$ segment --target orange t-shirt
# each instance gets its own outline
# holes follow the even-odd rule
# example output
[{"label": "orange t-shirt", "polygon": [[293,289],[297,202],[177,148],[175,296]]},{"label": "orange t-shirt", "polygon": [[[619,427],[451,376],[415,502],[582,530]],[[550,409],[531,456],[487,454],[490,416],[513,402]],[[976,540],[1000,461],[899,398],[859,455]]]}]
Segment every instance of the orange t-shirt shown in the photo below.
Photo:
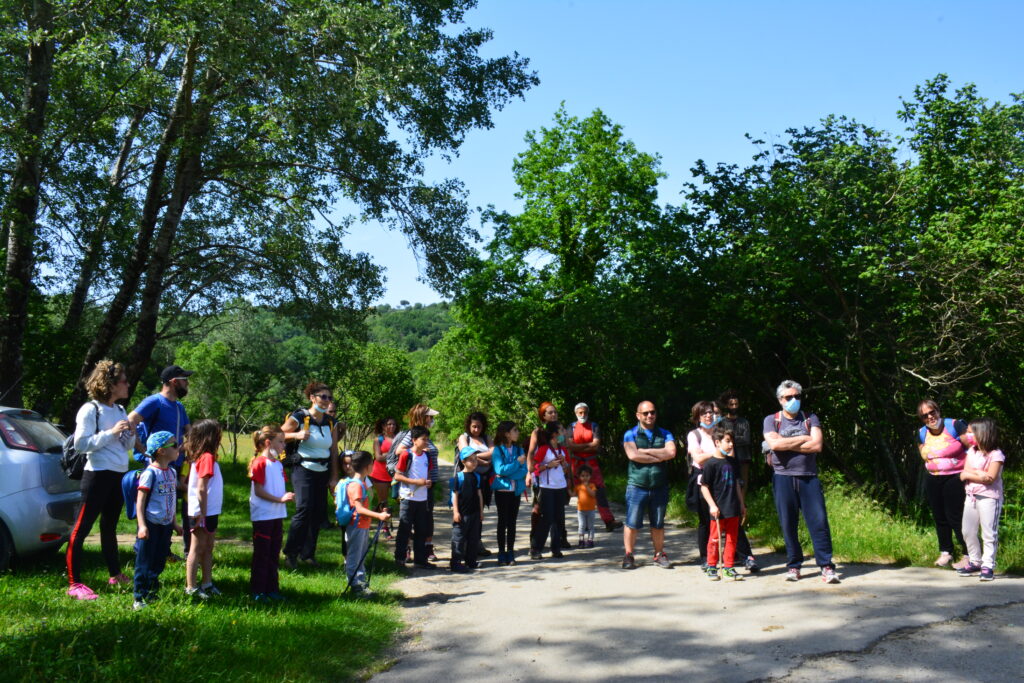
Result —
[{"label": "orange t-shirt", "polygon": [[593,483],[588,486],[581,484],[576,486],[575,491],[577,498],[577,506],[579,511],[591,511],[596,509],[597,505],[596,497],[592,491]]}]

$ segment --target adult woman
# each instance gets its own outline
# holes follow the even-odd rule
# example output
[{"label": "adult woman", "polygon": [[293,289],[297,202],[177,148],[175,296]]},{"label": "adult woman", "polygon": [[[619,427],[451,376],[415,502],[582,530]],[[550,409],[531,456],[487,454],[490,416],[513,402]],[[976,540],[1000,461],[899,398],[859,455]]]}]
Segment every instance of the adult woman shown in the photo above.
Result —
[{"label": "adult woman", "polygon": [[[464,421],[464,431],[458,438],[456,451],[459,452],[466,447],[476,448],[478,464],[476,470],[485,484],[481,488],[484,504],[488,509],[491,505],[493,492],[489,483],[492,466],[493,443],[487,433],[488,422],[485,414],[481,412],[471,412]],[[484,547],[482,539],[478,551],[478,556],[488,556],[492,553]]]},{"label": "adult woman", "polygon": [[929,475],[926,481],[926,492],[933,515],[940,553],[934,564],[941,567],[949,566],[955,552],[953,541],[954,533],[961,550],[966,552],[966,545],[962,530],[962,520],[965,497],[963,484],[960,480],[966,457],[966,448],[970,446],[966,441],[967,424],[962,420],[943,419],[938,404],[932,400],[922,400],[917,408],[918,417],[923,424],[918,433],[919,451]]},{"label": "adult woman", "polygon": [[298,441],[299,463],[291,471],[296,506],[283,552],[288,569],[295,569],[299,560],[314,566],[319,566],[314,556],[322,522],[327,519],[327,493],[334,488],[338,480],[337,438],[334,419],[327,413],[334,396],[328,386],[321,382],[311,381],[303,391],[310,401],[310,408],[296,410],[281,427],[286,440]]},{"label": "adult woman", "polygon": [[[531,464],[538,448],[547,444],[545,430],[547,425],[558,422],[558,412],[552,403],[545,401],[538,406],[538,415],[542,424],[531,432],[527,453],[527,463]],[[541,505],[539,484],[534,479],[531,465],[526,484],[532,488],[533,497],[531,517],[531,539],[535,538],[540,519]],[[558,433],[559,443],[564,444],[568,440],[564,428],[560,428]],[[571,473],[567,461],[564,465],[564,475],[566,482],[571,481]],[[563,549],[571,549],[563,527],[563,534],[562,545]],[[568,487],[563,494],[563,504],[568,504],[569,498]],[[541,552],[541,548],[531,548],[531,554]]]},{"label": "adult woman", "polygon": [[101,548],[109,575],[108,584],[113,585],[132,583],[121,571],[118,556],[116,528],[123,503],[120,478],[128,470],[129,454],[136,437],[124,407],[115,402],[128,398],[129,388],[124,366],[109,360],[98,361],[85,382],[86,390],[92,400],[81,407],[77,413],[74,443],[75,450],[88,454],[81,482],[82,502],[77,519],[70,536],[66,557],[69,585],[68,595],[78,600],[93,600],[98,596],[81,581],[80,572],[84,541],[99,516]]},{"label": "adult woman", "polygon": [[[695,403],[691,410],[691,422],[696,426],[687,435],[687,452],[689,456],[691,469],[691,479],[697,478],[705,461],[714,456],[716,450],[712,434],[720,419],[720,410],[714,402],[705,400]],[[696,511],[698,515],[697,542],[702,568],[706,566],[707,547],[710,533],[710,509],[703,496],[698,496]]]},{"label": "adult woman", "polygon": [[[378,511],[387,506],[392,479],[386,467],[386,458],[398,429],[397,420],[393,417],[387,417],[379,420],[375,423],[373,445],[374,462],[370,478],[378,503]],[[391,538],[390,522],[385,522],[384,533],[386,538]]]},{"label": "adult woman", "polygon": [[[406,421],[410,430],[414,427],[421,426],[431,430],[434,424],[434,418],[440,413],[424,404],[415,404],[406,415]],[[438,466],[438,460],[439,450],[431,438],[426,451],[429,459],[428,477],[432,483],[428,500],[429,509],[433,512],[434,500],[434,492],[437,488],[436,484],[440,477]],[[431,533],[427,534],[426,542],[427,562],[436,562],[437,558],[434,552]],[[398,451],[408,450],[412,445],[412,439],[407,431],[399,446]]]}]

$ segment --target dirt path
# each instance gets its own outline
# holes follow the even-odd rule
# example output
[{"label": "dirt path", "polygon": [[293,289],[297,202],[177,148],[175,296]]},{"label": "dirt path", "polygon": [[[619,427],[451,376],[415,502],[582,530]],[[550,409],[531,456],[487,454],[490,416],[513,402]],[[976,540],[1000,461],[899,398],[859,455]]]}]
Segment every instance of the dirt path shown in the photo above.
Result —
[{"label": "dirt path", "polygon": [[[649,537],[642,532],[636,555],[641,567],[634,571],[621,570],[621,533],[598,532],[596,549],[574,550],[561,560],[530,561],[523,551],[528,550],[529,510],[523,507],[519,519],[519,565],[497,568],[495,556],[484,558],[481,570],[468,576],[418,570],[397,586],[408,596],[405,607],[408,630],[389,670],[374,677],[376,681],[425,681],[477,679],[526,680],[689,679],[737,681],[777,678],[787,680],[1021,680],[1024,656],[1024,579],[1000,576],[991,584],[958,577],[950,570],[864,565],[840,565],[841,585],[826,585],[807,567],[810,576],[794,584],[784,580],[784,557],[760,555],[766,570],[741,582],[710,582],[697,570],[694,529],[667,528],[666,550],[676,566],[668,571],[651,564]],[[451,523],[447,505],[435,509],[437,551],[445,568]],[[495,550],[494,513],[485,520],[484,541]],[[574,510],[566,508],[571,539],[576,526]]]}]

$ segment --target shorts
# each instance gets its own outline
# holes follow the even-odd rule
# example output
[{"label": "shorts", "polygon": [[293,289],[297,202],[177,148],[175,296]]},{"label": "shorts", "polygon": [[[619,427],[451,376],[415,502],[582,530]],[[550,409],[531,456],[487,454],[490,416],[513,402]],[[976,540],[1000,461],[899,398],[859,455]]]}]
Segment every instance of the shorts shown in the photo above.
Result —
[{"label": "shorts", "polygon": [[651,489],[628,485],[626,489],[626,500],[627,512],[625,524],[629,529],[642,529],[645,511],[649,517],[651,529],[663,529],[669,497],[668,485]]},{"label": "shorts", "polygon": [[[210,515],[205,518],[204,529],[211,534],[215,533],[218,527],[219,515]],[[189,520],[189,530],[193,533],[200,531],[196,526],[196,517],[190,515]]]}]

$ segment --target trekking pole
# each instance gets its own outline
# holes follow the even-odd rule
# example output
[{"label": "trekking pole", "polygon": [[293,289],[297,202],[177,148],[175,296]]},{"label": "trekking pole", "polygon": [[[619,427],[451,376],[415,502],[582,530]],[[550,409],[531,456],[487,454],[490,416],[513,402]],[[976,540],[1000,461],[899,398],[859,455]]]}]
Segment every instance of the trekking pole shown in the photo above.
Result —
[{"label": "trekking pole", "polygon": [[724,577],[725,571],[725,537],[724,528],[722,522],[721,510],[716,520],[718,529],[719,541],[719,545],[720,565],[722,569],[722,574]]},{"label": "trekking pole", "polygon": [[[384,523],[384,520],[380,520],[371,543],[364,552],[357,565],[353,573],[353,576],[357,575],[361,567],[363,567],[365,560],[371,549],[375,551],[380,533]],[[347,575],[347,585],[345,591],[348,592],[352,586],[352,577]],[[369,583],[370,576],[367,575],[367,586]]]}]

